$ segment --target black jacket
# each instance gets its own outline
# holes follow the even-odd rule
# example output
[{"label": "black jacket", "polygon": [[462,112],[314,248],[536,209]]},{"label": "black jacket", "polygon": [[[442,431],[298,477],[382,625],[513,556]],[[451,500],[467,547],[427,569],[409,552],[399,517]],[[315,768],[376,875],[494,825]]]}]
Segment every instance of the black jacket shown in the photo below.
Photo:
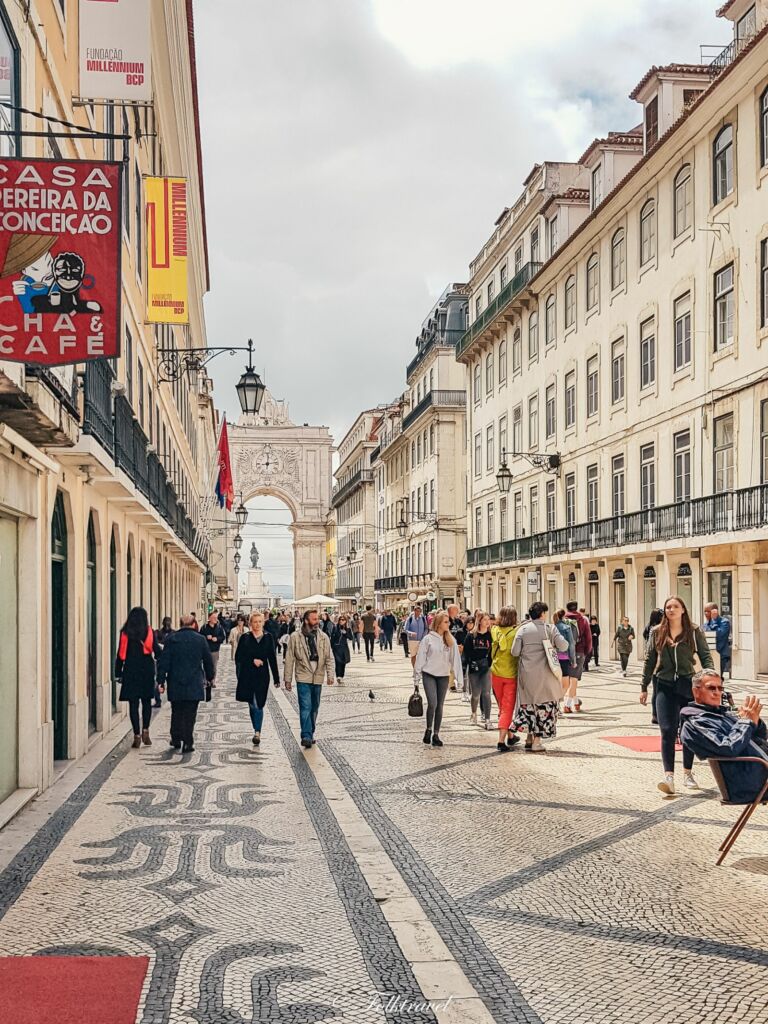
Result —
[{"label": "black jacket", "polygon": [[707,706],[694,703],[681,709],[681,739],[701,759],[713,757],[757,757],[766,760],[766,767],[751,762],[743,763],[722,762],[721,769],[732,803],[751,803],[765,784],[768,777],[768,735],[765,724],[761,719],[756,725],[749,719],[740,717],[725,706]]},{"label": "black jacket", "polygon": [[145,654],[143,644],[134,640],[129,640],[125,660],[120,659],[118,654],[115,661],[115,678],[121,680],[121,685],[119,701],[127,701],[137,698],[153,699],[154,694],[156,666],[155,658],[159,655],[160,649],[155,641],[153,654]]},{"label": "black jacket", "polygon": [[[280,682],[276,652],[276,644],[271,634],[266,631],[257,639],[250,630],[241,636],[235,655],[235,663],[237,678],[236,701],[252,703],[255,698],[258,707],[263,708],[266,702],[269,687],[270,669],[275,686]],[[256,659],[265,663],[260,666],[253,665]]]},{"label": "black jacket", "polygon": [[275,618],[267,618],[264,624],[264,632],[271,636],[276,646],[280,633],[280,624]]},{"label": "black jacket", "polygon": [[391,614],[383,616],[380,622],[380,627],[387,636],[393,635],[397,625],[395,617]]},{"label": "black jacket", "polygon": [[170,636],[166,642],[158,663],[158,683],[167,683],[167,693],[170,701],[180,700],[205,701],[205,681],[213,680],[215,673],[208,641],[191,627],[184,627]]},{"label": "black jacket", "polygon": [[350,662],[351,658],[349,647],[349,642],[353,640],[352,630],[348,627],[342,627],[335,625],[330,636],[331,646],[334,659],[338,664],[346,664]]},{"label": "black jacket", "polygon": [[227,636],[221,623],[219,622],[212,626],[207,623],[200,628],[200,635],[206,638],[209,648],[212,653],[218,653],[221,649],[222,644],[226,642]]},{"label": "black jacket", "polygon": [[473,634],[472,632],[467,632],[464,644],[463,656],[469,672],[478,673],[490,669],[492,649],[492,638],[490,632]]}]

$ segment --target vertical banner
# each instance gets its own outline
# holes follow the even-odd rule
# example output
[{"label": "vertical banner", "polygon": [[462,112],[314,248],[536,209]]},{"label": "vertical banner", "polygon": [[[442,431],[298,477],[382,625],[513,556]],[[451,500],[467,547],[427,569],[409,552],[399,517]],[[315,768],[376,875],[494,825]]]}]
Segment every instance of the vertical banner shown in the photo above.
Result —
[{"label": "vertical banner", "polygon": [[150,0],[79,0],[79,36],[80,94],[83,98],[148,102],[152,99],[151,68]]},{"label": "vertical banner", "polygon": [[121,177],[119,163],[66,160],[0,158],[0,359],[52,366],[70,364],[119,354],[120,327]]},{"label": "vertical banner", "polygon": [[188,265],[187,184],[186,179],[147,177],[145,181],[147,256],[147,321],[151,323],[185,324],[189,323],[188,298]]}]

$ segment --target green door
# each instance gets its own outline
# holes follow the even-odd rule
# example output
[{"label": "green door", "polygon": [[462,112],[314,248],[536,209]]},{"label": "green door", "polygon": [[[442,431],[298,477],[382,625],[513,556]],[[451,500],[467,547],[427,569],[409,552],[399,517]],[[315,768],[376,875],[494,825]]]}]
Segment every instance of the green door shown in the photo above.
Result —
[{"label": "green door", "polygon": [[0,516],[0,578],[3,582],[4,599],[0,604],[0,634],[3,638],[0,648],[0,733],[0,802],[17,789],[18,779],[18,571],[17,525],[15,520]]},{"label": "green door", "polygon": [[86,587],[87,647],[87,670],[89,709],[89,731],[94,732],[97,726],[97,677],[98,671],[97,648],[97,600],[96,547],[95,533],[92,516],[90,515],[87,534]]},{"label": "green door", "polygon": [[117,555],[115,538],[113,530],[110,545],[110,637],[109,658],[111,685],[111,701],[113,710],[117,710],[117,686],[114,674],[114,658],[117,652],[118,620],[117,602],[118,598],[117,585]]},{"label": "green door", "polygon": [[67,628],[67,533],[63,497],[59,491],[56,499],[52,522],[51,577],[51,708],[54,727],[54,760],[65,760],[68,756],[68,673],[67,669],[68,655]]}]

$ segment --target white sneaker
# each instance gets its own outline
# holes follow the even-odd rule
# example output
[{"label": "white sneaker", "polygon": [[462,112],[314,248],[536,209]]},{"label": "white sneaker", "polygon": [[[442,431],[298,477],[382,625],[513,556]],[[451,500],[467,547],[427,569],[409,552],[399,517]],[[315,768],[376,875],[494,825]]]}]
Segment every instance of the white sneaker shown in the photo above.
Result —
[{"label": "white sneaker", "polygon": [[478,713],[474,712],[470,715],[470,724],[475,725],[477,725],[477,714]]},{"label": "white sneaker", "polygon": [[658,789],[667,796],[675,796],[674,773],[665,773],[665,778],[663,782],[658,783]]},{"label": "white sneaker", "polygon": [[684,773],[683,785],[685,789],[696,791],[700,789],[692,773]]},{"label": "white sneaker", "polygon": [[527,749],[529,749],[531,753],[545,752],[545,749],[543,745],[540,737],[536,736],[533,739],[531,747]]},{"label": "white sneaker", "polygon": [[490,719],[486,719],[485,722],[485,730],[490,732],[491,728],[491,723]]}]

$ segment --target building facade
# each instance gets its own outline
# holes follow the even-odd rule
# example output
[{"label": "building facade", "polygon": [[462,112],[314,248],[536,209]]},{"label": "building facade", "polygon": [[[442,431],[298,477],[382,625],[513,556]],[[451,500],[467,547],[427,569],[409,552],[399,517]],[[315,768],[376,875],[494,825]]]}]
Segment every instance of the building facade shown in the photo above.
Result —
[{"label": "building facade", "polygon": [[449,285],[425,320],[416,342],[417,352],[406,369],[407,389],[399,401],[384,409],[378,447],[370,454],[376,489],[377,560],[376,599],[378,607],[407,605],[410,599],[443,605],[463,597],[466,544],[466,487],[465,483],[466,411],[465,373],[455,360],[455,346],[466,330],[467,298],[464,284]]},{"label": "building facade", "polygon": [[[202,609],[207,540],[198,525],[217,422],[203,374],[182,375],[175,383],[157,383],[158,350],[206,346],[202,299],[208,284],[191,2],[173,0],[152,7],[152,61],[154,97],[150,106],[79,101],[77,4],[34,1],[30,4],[0,2],[0,87],[15,105],[128,139],[84,139],[47,125],[48,137],[2,136],[2,155],[123,160],[122,259],[122,350],[119,358],[52,370],[0,361],[0,562],[4,592],[0,654],[0,700],[4,710],[0,736],[0,825],[32,796],[49,786],[60,769],[84,755],[93,743],[120,725],[125,714],[112,673],[117,635],[130,607],[144,604],[155,626],[162,616]],[[188,179],[190,326],[186,329],[147,326],[143,176],[168,173]],[[18,129],[38,133],[45,123],[25,113],[3,114]]]},{"label": "building facade", "polygon": [[[709,65],[671,65],[650,70],[631,95],[642,107],[639,126],[594,141],[577,164],[535,167],[517,204],[502,215],[491,238],[470,268],[471,323],[456,352],[468,371],[470,569],[473,604],[495,610],[507,602],[523,609],[534,596],[556,607],[573,598],[599,617],[605,635],[627,613],[638,631],[668,594],[680,593],[698,622],[705,602],[713,598],[733,623],[735,673],[747,676],[768,672],[768,385],[763,348],[768,332],[768,4],[734,0],[718,12],[733,22],[733,43]],[[497,478],[502,463],[511,473],[501,493]]]},{"label": "building facade", "polygon": [[335,474],[336,483],[331,500],[334,519],[333,529],[336,553],[334,594],[341,602],[340,607],[347,610],[373,603],[377,545],[375,520],[375,490],[373,473],[370,466],[370,455],[377,445],[382,418],[380,410],[372,409],[360,413],[338,447],[339,464]]}]

